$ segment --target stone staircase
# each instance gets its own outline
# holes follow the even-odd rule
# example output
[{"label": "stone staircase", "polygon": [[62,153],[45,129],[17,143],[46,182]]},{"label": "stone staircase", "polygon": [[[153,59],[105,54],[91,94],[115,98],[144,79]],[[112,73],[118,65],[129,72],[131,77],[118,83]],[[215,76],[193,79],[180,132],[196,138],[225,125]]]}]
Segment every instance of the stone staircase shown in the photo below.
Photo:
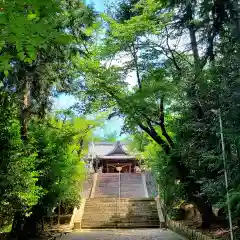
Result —
[{"label": "stone staircase", "polygon": [[145,197],[144,187],[143,184],[142,177],[141,173],[122,173],[120,177],[121,179],[121,183],[120,187],[121,193],[121,197],[126,198],[133,198],[131,197],[138,198]]},{"label": "stone staircase", "polygon": [[[134,198],[145,197],[145,195],[141,173],[121,173],[120,178],[120,194],[121,198],[130,198],[128,197]],[[118,173],[104,173],[106,174],[101,174],[99,175],[95,192],[95,197],[119,197],[119,177]]]},{"label": "stone staircase", "polygon": [[119,178],[118,174],[114,173],[108,173],[106,174],[99,174],[95,191],[95,197],[117,197],[119,194]]},{"label": "stone staircase", "polygon": [[86,201],[83,215],[81,219],[81,223],[75,222],[75,229],[80,228],[84,229],[105,228],[157,228],[160,226],[157,207],[156,201],[154,199],[144,198],[122,198],[120,199],[116,198],[107,197],[103,198],[97,198],[87,199]]}]

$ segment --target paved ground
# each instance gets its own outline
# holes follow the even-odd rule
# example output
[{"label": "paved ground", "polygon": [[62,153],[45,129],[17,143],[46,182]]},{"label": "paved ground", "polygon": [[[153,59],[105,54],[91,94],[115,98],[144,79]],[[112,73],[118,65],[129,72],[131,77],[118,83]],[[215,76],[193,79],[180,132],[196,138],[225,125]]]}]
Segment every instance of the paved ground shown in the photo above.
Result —
[{"label": "paved ground", "polygon": [[160,229],[148,229],[134,230],[130,229],[132,230],[104,230],[86,231],[70,233],[65,236],[60,239],[62,240],[187,240],[182,237],[168,230]]}]

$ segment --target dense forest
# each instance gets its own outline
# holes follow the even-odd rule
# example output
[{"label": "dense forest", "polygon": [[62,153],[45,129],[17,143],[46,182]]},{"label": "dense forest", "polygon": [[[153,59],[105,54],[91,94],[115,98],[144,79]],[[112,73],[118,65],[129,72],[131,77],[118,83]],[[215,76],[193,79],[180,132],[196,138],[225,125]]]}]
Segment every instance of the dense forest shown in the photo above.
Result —
[{"label": "dense forest", "polygon": [[[174,1],[170,0],[129,0],[109,1],[105,13],[100,13],[80,0],[15,0],[1,1],[0,11],[0,142],[0,229],[12,224],[11,235],[26,239],[26,235],[36,235],[38,222],[61,202],[76,204],[79,200],[78,187],[86,175],[83,158],[87,150],[87,145],[93,135],[93,130],[101,124],[103,115],[110,119],[116,115],[124,120],[123,133],[131,135],[136,149],[143,154],[147,164],[155,176],[160,187],[160,192],[170,215],[172,207],[182,200],[195,204],[202,217],[202,228],[208,228],[214,223],[220,221],[213,213],[213,206],[223,209],[223,218],[228,219],[227,208],[229,202],[233,223],[239,226],[240,218],[240,21],[240,6],[237,0]],[[64,111],[53,111],[54,98],[63,93],[73,95],[77,102],[72,108]],[[134,76],[134,82],[129,82],[129,76]],[[228,185],[226,189],[226,174],[228,178]]]}]

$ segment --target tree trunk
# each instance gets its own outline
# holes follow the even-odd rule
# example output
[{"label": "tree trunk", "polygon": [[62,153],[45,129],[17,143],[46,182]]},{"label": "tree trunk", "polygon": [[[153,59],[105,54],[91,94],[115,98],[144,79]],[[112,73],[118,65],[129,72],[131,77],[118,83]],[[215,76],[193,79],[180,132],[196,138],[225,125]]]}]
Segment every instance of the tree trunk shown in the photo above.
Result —
[{"label": "tree trunk", "polygon": [[12,226],[11,232],[10,234],[11,238],[18,238],[18,237],[21,233],[24,225],[25,219],[23,214],[21,213],[23,212],[17,211],[14,216],[14,218]]},{"label": "tree trunk", "polygon": [[141,81],[139,68],[138,64],[138,60],[136,48],[135,47],[133,42],[132,45],[133,51],[129,50],[131,51],[133,57],[136,70],[136,73],[138,85],[139,89],[142,89],[142,83]]},{"label": "tree trunk", "polygon": [[208,200],[207,196],[205,195],[200,195],[198,196],[194,196],[193,202],[195,203],[201,215],[202,220],[202,224],[201,227],[204,228],[210,228],[211,224],[217,222],[217,218],[214,214],[213,212],[211,203]]},{"label": "tree trunk", "polygon": [[192,202],[195,204],[201,215],[202,221],[202,228],[210,228],[211,224],[217,222],[217,218],[214,214],[212,208],[212,206],[207,196],[201,192],[201,186],[194,177],[191,177],[190,174],[189,169],[187,169],[185,165],[182,162],[180,157],[175,157],[175,165],[178,172],[178,176],[180,180],[180,182],[184,185],[184,189],[188,197],[188,201]]},{"label": "tree trunk", "polygon": [[25,240],[29,238],[27,237],[33,237],[37,236],[38,232],[38,223],[40,223],[44,214],[44,213],[43,209],[39,206],[35,206],[32,211],[32,214],[28,217],[26,217],[23,213],[19,212],[16,213],[14,219],[12,228],[11,233],[11,237],[12,237],[19,240]]},{"label": "tree trunk", "polygon": [[34,210],[30,217],[26,218],[26,220],[24,225],[23,230],[20,235],[20,240],[27,239],[29,237],[33,237],[37,236],[38,232],[38,223],[40,223],[42,219],[42,214],[40,214],[38,209],[34,209]]},{"label": "tree trunk", "polygon": [[197,41],[196,37],[196,33],[195,26],[193,20],[193,9],[191,3],[190,3],[186,5],[187,21],[189,22],[187,22],[190,38],[191,46],[194,58],[195,64],[197,67],[199,63],[199,55]]},{"label": "tree trunk", "polygon": [[194,203],[197,208],[201,214],[202,222],[201,228],[210,228],[212,223],[216,223],[217,222],[217,218],[214,214],[212,208],[212,206],[206,195],[202,193],[197,192],[195,193],[193,192],[197,191],[200,186],[198,187],[196,183],[192,182],[184,185],[186,186],[184,187],[187,194],[188,198],[189,201]]},{"label": "tree trunk", "polygon": [[23,84],[22,93],[21,110],[20,114],[21,128],[21,137],[24,141],[25,140],[27,139],[28,131],[28,120],[29,116],[30,98],[30,79],[27,75],[26,77]]}]

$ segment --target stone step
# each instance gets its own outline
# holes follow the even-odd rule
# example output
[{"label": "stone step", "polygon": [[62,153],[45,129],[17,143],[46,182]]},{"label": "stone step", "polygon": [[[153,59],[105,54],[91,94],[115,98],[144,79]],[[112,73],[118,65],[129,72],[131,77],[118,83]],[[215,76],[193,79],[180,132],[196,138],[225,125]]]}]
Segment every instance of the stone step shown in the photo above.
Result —
[{"label": "stone step", "polygon": [[83,219],[82,221],[82,225],[91,224],[98,224],[100,225],[104,223],[114,224],[119,223],[136,223],[143,224],[147,223],[145,224],[154,223],[159,223],[159,220],[157,219],[149,219],[140,221],[136,221],[136,219],[128,219],[124,220],[114,219],[102,219],[101,221],[93,220],[87,220],[87,221]]},{"label": "stone step", "polygon": [[159,221],[146,221],[142,222],[126,221],[103,221],[99,222],[89,221],[85,223],[83,221],[82,224],[83,227],[88,225],[89,226],[94,226],[99,225],[97,226],[113,225],[124,225],[128,224],[135,225],[139,225],[137,226],[141,225],[143,226],[143,225],[147,226],[148,225],[158,225],[158,226],[160,225]]},{"label": "stone step", "polygon": [[105,208],[107,209],[101,208],[102,209],[96,208],[91,208],[93,209],[89,209],[85,210],[85,214],[87,213],[94,214],[100,213],[98,214],[107,213],[115,213],[120,214],[118,213],[127,214],[149,214],[158,213],[158,211],[154,209],[155,210],[143,209],[134,210],[118,209],[119,208],[115,209],[109,209]]},{"label": "stone step", "polygon": [[126,202],[121,201],[113,200],[111,201],[104,201],[106,202],[98,201],[86,201],[86,204],[91,205],[91,204],[94,205],[98,204],[115,205],[120,205],[137,206],[143,205],[146,206],[156,206],[156,202],[148,202],[140,201],[136,203],[137,202],[130,202],[124,201]]},{"label": "stone step", "polygon": [[138,216],[141,217],[141,216],[146,217],[144,216],[148,217],[151,216],[149,217],[154,217],[158,216],[158,212],[149,212],[151,213],[143,212],[129,212],[131,213],[125,212],[127,213],[122,212],[120,215],[118,211],[117,213],[116,211],[114,212],[108,212],[104,213],[100,212],[96,213],[90,212],[86,212],[85,211],[84,216],[90,216],[94,217],[99,216],[113,216],[122,217],[126,218],[124,217],[129,217],[133,216],[134,217]]},{"label": "stone step", "polygon": [[116,208],[115,209],[101,208],[90,208],[92,209],[87,209],[86,208],[85,213],[90,213],[94,214],[98,213],[102,214],[103,213],[117,213],[128,214],[141,213],[139,214],[144,213],[148,213],[146,212],[153,213],[157,213],[158,211],[154,209],[153,210],[149,209],[138,209],[136,210]]},{"label": "stone step", "polygon": [[128,223],[145,224],[154,223],[155,225],[155,223],[159,224],[159,220],[157,219],[152,219],[141,221],[137,221],[133,219],[125,220],[109,219],[102,219],[101,221],[97,221],[86,219],[88,220],[82,220],[82,225],[88,225],[92,224],[97,225],[95,224],[102,225],[106,223],[110,224],[123,223]]},{"label": "stone step", "polygon": [[[158,221],[158,216],[143,215],[141,216],[142,215],[128,216],[124,216],[110,215],[106,215],[100,218],[102,219],[100,220],[105,219],[110,219],[119,220],[119,221],[123,219],[135,220],[138,221],[138,220],[140,221],[145,220],[143,221],[148,220],[157,219]],[[86,215],[81,219],[86,220],[86,219],[91,220],[95,220],[100,221],[98,217],[94,216],[94,217],[90,215]]]},{"label": "stone step", "polygon": [[84,214],[83,214],[81,226],[83,228],[139,228],[146,227],[144,228],[154,227],[158,227],[160,226],[158,214],[157,207],[156,203],[154,199],[140,198],[135,199],[131,198],[120,198],[120,202],[118,198],[95,198],[93,199],[89,199],[86,201]]},{"label": "stone step", "polygon": [[108,196],[118,196],[119,186],[121,191],[121,196],[130,197],[141,197],[145,196],[145,193],[143,187],[142,176],[141,174],[127,173],[122,173],[120,176],[120,184],[119,181],[119,174],[111,174],[105,173],[107,174],[100,174],[98,179],[97,186],[95,192],[95,196],[99,197]]},{"label": "stone step", "polygon": [[118,201],[114,200],[116,201],[107,202],[95,201],[95,202],[86,201],[86,204],[93,205],[99,204],[114,205],[119,205],[134,206],[156,206],[156,202],[143,202],[145,201],[140,202],[140,201],[136,203],[137,202],[124,202]]},{"label": "stone step", "polygon": [[141,225],[145,225],[154,224],[159,225],[159,221],[157,220],[141,221],[138,222],[134,221],[109,221],[105,220],[107,221],[101,220],[103,221],[88,221],[86,222],[82,221],[82,226],[91,225],[95,225],[102,226],[107,224],[111,225],[124,224],[130,224]]},{"label": "stone step", "polygon": [[101,217],[101,219],[97,218],[98,217],[87,215],[89,216],[85,216],[81,219],[84,221],[86,220],[93,221],[97,221],[97,222],[105,220],[113,220],[118,222],[119,221],[132,221],[136,222],[145,221],[159,220],[158,216],[126,216],[108,215]]},{"label": "stone step", "polygon": [[157,209],[153,207],[144,207],[138,206],[140,207],[133,206],[135,207],[123,206],[90,206],[86,205],[85,208],[90,209],[100,209],[98,210],[105,209],[117,210],[128,211],[135,211],[143,209],[141,210],[145,211],[147,210],[151,211]]},{"label": "stone step", "polygon": [[151,215],[153,214],[157,214],[158,212],[157,210],[149,211],[138,210],[132,211],[119,211],[119,209],[113,210],[115,209],[111,210],[106,209],[106,210],[95,209],[95,211],[87,210],[85,210],[84,214],[94,214],[92,215],[99,214],[117,214],[121,213],[123,215],[132,214],[130,215],[143,214]]},{"label": "stone step", "polygon": [[91,213],[86,213],[85,215],[84,213],[83,219],[88,218],[93,218],[94,215],[94,218],[100,218],[98,217],[104,218],[108,218],[112,217],[119,218],[142,218],[140,217],[147,218],[158,218],[158,217],[157,213],[153,214],[139,213],[128,215],[130,214],[123,215],[125,214],[119,215],[115,213],[105,213],[103,217],[103,214],[96,214],[92,215]]},{"label": "stone step", "polygon": [[156,207],[156,204],[151,204],[137,203],[139,204],[131,203],[126,203],[128,202],[124,203],[114,202],[108,203],[110,202],[106,203],[108,202],[102,203],[98,202],[94,203],[90,202],[86,202],[86,206],[97,206],[101,205],[102,206],[107,206],[111,207],[112,206],[116,207],[117,205],[117,207],[122,206],[131,207],[135,208],[133,207],[142,207],[149,208]]},{"label": "stone step", "polygon": [[156,206],[156,203],[143,203],[145,202],[138,203],[122,202],[114,201],[116,202],[112,201],[114,202],[102,202],[104,203],[98,202],[86,202],[86,206],[96,206],[100,205],[107,206],[121,206],[138,207],[151,207],[149,208]]},{"label": "stone step", "polygon": [[113,224],[105,223],[101,225],[97,224],[84,224],[82,225],[82,229],[98,229],[115,228],[159,228],[159,222],[152,222],[150,223],[123,223]]},{"label": "stone step", "polygon": [[[122,218],[111,216],[109,217],[101,218],[101,221],[114,222],[146,222],[155,221],[159,221],[158,217],[139,217],[141,216],[131,217]],[[101,222],[98,220],[93,219],[91,216],[87,217],[87,216],[82,219],[83,223],[86,222]]]},{"label": "stone step", "polygon": [[118,213],[127,214],[143,213],[147,213],[147,212],[151,213],[155,213],[159,212],[155,209],[134,209],[114,208],[116,209],[112,208],[111,209],[105,208],[88,208],[85,210],[85,214],[88,213],[96,214],[98,213],[102,214],[103,213],[115,213],[120,214]]},{"label": "stone step", "polygon": [[[121,203],[122,202],[134,202],[138,201],[136,202],[142,201],[146,202],[146,201],[150,202],[151,201],[155,201],[155,199],[153,198],[148,198],[141,197],[137,198],[120,198]],[[100,197],[97,197],[93,198],[87,199],[87,201],[99,201],[104,202],[116,200],[119,200],[119,199],[117,196],[116,198],[110,197],[106,197],[102,198]]]}]

